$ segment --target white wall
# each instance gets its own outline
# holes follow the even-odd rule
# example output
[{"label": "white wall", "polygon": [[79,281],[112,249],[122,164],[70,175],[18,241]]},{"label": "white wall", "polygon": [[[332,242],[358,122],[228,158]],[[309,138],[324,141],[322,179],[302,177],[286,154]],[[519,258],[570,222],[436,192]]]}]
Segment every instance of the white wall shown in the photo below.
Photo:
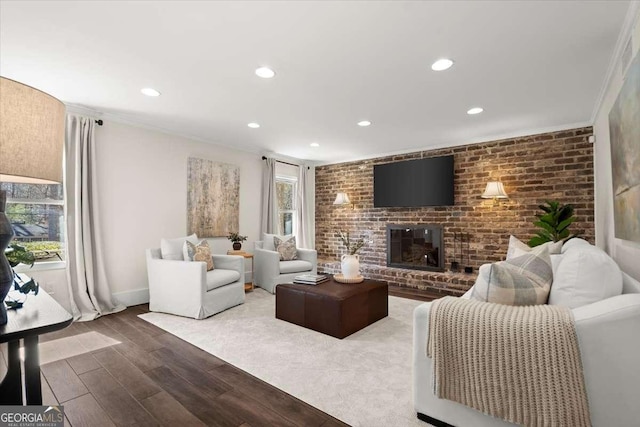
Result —
[{"label": "white wall", "polygon": [[[107,275],[114,294],[118,299],[129,305],[148,301],[148,289],[145,258],[145,248],[159,247],[161,237],[172,238],[186,235],[187,175],[187,157],[198,157],[233,164],[240,167],[240,233],[248,236],[248,240],[243,243],[243,249],[252,252],[254,241],[259,239],[262,168],[262,156],[211,144],[193,141],[185,138],[105,120],[103,127],[97,127],[96,136],[97,147],[98,199]],[[208,239],[214,253],[224,253],[231,248],[231,243],[225,237]],[[252,263],[246,262],[245,269],[249,272]],[[179,296],[179,284],[176,284],[176,296]]]},{"label": "white wall", "polygon": [[[612,77],[595,119],[594,128],[594,134],[596,138],[595,147],[595,212],[596,234],[596,244],[606,250],[617,262],[623,271],[640,280],[640,242],[630,242],[615,238],[613,214],[613,199],[611,161],[609,126],[608,115],[619,93],[623,83],[623,76],[619,62],[615,67]],[[633,36],[633,55],[638,55],[640,48],[640,8],[636,8],[632,18],[635,23],[631,32]]]}]

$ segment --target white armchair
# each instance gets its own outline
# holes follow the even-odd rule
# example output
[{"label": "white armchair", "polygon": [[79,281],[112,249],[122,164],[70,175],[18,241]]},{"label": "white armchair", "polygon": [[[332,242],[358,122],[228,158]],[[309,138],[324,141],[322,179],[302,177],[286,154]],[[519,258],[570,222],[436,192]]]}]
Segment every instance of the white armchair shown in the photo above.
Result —
[{"label": "white armchair", "polygon": [[146,254],[149,285],[149,310],[167,313],[198,319],[202,319],[243,303],[245,298],[244,287],[245,278],[244,271],[244,260],[242,256],[218,255],[212,255],[215,266],[214,270],[206,271],[206,263],[189,261],[162,259],[161,249],[147,249]]},{"label": "white armchair", "polygon": [[273,294],[277,284],[292,282],[295,276],[303,274],[317,274],[317,251],[310,249],[297,249],[297,259],[290,261],[280,261],[279,253],[271,248],[266,248],[265,241],[256,241],[254,249],[254,260],[255,264],[254,269],[254,284],[264,289]]},{"label": "white armchair", "polygon": [[[640,416],[640,406],[637,399],[640,394],[640,341],[637,334],[640,329],[640,283],[623,273],[622,294],[604,298],[572,309],[580,351],[592,425],[620,427],[639,424]],[[511,424],[484,414],[461,404],[436,397],[432,388],[432,360],[426,354],[429,331],[431,303],[423,303],[414,310],[413,356],[413,404],[419,418],[434,425],[451,424],[457,426],[506,426]],[[605,280],[600,281],[603,288],[606,284]]]}]

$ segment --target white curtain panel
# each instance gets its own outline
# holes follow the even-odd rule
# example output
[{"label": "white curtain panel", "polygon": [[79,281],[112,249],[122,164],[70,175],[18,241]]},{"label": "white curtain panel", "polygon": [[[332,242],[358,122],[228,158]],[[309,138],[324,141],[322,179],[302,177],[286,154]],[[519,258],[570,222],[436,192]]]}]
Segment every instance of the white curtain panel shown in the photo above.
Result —
[{"label": "white curtain panel", "polygon": [[263,163],[262,196],[261,229],[261,236],[263,233],[278,234],[278,212],[276,192],[276,160],[272,158],[266,158]]},{"label": "white curtain panel", "polygon": [[296,235],[298,239],[298,245],[300,248],[315,249],[315,168],[304,165],[300,165],[299,169],[297,199],[297,226]]},{"label": "white curtain panel", "polygon": [[103,315],[123,310],[125,307],[114,302],[105,272],[97,198],[96,166],[95,122],[90,118],[68,114],[66,124],[65,149],[65,181],[67,257],[67,279],[69,288],[70,302],[74,318],[81,321],[92,320]]}]

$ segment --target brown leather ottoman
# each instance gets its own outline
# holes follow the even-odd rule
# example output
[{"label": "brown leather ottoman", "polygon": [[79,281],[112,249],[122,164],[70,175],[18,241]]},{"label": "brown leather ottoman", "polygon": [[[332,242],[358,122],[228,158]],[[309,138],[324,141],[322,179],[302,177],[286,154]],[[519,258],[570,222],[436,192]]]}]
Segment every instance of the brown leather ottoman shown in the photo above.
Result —
[{"label": "brown leather ottoman", "polygon": [[388,284],[383,282],[368,280],[358,284],[342,284],[331,280],[317,285],[279,284],[276,288],[276,318],[283,320],[341,339],[387,316],[388,312]]}]

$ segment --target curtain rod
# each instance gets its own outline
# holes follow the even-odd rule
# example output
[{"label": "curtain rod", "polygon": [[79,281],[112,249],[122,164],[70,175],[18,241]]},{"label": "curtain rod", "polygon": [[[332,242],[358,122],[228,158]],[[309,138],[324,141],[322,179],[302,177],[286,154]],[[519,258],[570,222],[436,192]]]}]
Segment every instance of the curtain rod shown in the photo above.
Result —
[{"label": "curtain rod", "polygon": [[[275,158],[276,162],[293,166],[300,167],[300,165],[295,164],[283,161],[276,159]],[[266,160],[267,158],[266,156],[262,156],[262,160]],[[308,168],[309,170],[309,167]]]}]

